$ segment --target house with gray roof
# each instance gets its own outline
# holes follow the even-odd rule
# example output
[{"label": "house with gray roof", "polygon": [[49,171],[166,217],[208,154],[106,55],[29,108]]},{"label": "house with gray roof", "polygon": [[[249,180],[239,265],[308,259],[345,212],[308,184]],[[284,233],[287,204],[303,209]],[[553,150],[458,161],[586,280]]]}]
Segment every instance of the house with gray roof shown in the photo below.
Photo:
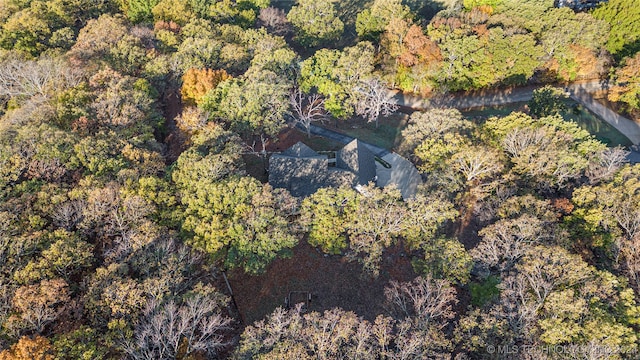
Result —
[{"label": "house with gray roof", "polygon": [[269,161],[269,184],[275,188],[285,188],[294,196],[307,196],[313,194],[319,189],[325,187],[337,187],[345,185],[353,187],[359,184],[364,185],[371,181],[375,181],[376,173],[375,156],[363,143],[355,139],[336,152],[336,159],[331,159],[325,154],[319,154],[300,141],[281,153],[272,155]]},{"label": "house with gray roof", "polygon": [[269,182],[273,188],[283,188],[289,190],[292,195],[299,197],[311,195],[321,188],[347,186],[359,189],[370,182],[375,182],[378,187],[394,186],[399,189],[404,199],[412,198],[422,180],[420,174],[412,163],[395,153],[388,153],[382,156],[380,162],[376,161],[375,155],[366,144],[355,138],[335,153],[335,158],[331,158],[325,154],[320,154],[301,142],[295,144],[281,153],[272,155],[269,161]]}]

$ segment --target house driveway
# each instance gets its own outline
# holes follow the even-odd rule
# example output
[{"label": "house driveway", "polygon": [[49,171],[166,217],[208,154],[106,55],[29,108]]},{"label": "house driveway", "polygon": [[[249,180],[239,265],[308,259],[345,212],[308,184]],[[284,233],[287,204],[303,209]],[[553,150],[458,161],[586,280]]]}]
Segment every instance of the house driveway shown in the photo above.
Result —
[{"label": "house driveway", "polygon": [[378,162],[376,161],[377,186],[384,187],[393,183],[399,189],[404,200],[408,199],[414,196],[417,190],[418,185],[422,183],[422,179],[418,171],[412,163],[398,154],[392,152],[380,157],[385,161],[391,165],[391,168],[386,168]]}]

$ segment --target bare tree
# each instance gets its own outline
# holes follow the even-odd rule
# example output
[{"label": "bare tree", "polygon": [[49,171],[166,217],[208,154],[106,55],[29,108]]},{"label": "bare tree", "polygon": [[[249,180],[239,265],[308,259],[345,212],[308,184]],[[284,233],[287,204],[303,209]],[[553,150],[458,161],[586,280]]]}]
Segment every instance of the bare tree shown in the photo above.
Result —
[{"label": "bare tree", "polygon": [[482,229],[478,234],[483,238],[477,247],[471,250],[471,254],[475,260],[490,267],[496,267],[501,271],[509,269],[532,247],[544,240],[553,236],[543,221],[530,215],[525,214],[516,219],[504,219]]},{"label": "bare tree", "polygon": [[[384,248],[390,246],[394,238],[401,234],[408,226],[409,219],[407,206],[402,202],[400,194],[397,189],[389,187],[381,190],[371,185],[361,188],[363,195],[355,212],[354,220],[348,226],[350,237],[350,252],[347,257],[359,259],[362,263],[365,270],[374,276],[378,276]],[[358,257],[363,254],[363,258]]]},{"label": "bare tree", "polygon": [[104,241],[103,248],[106,261],[116,261],[124,258],[133,251],[141,248],[149,243],[157,236],[156,229],[147,217],[152,210],[152,206],[139,195],[123,196],[120,187],[114,183],[110,183],[103,188],[95,189],[89,193],[85,205],[82,209],[82,219],[76,226],[87,235],[94,234]]},{"label": "bare tree", "polygon": [[623,269],[630,280],[631,285],[638,293],[640,290],[640,236],[630,240],[624,239],[620,240],[620,251],[623,262]]},{"label": "bare tree", "polygon": [[224,339],[224,332],[230,328],[231,319],[220,314],[219,302],[215,299],[200,294],[196,294],[179,306],[173,300],[163,305],[154,300],[149,303],[142,320],[135,329],[135,340],[125,344],[125,351],[130,359],[175,359],[182,351],[184,356],[193,355],[199,353],[214,357],[219,349],[227,345]]},{"label": "bare tree", "polygon": [[499,286],[501,290],[500,303],[498,307],[492,311],[497,318],[503,318],[513,333],[520,337],[529,335],[538,317],[537,313],[543,303],[534,298],[530,291],[528,281],[526,277],[520,274],[509,274]]},{"label": "bare tree", "polygon": [[33,330],[38,333],[42,333],[46,326],[57,319],[61,315],[70,299],[68,285],[63,279],[55,279],[51,280],[44,280],[35,285],[26,285],[17,289],[12,300],[13,308],[18,312],[9,319],[9,327]]},{"label": "bare tree", "polygon": [[634,239],[640,237],[640,209],[637,204],[633,204],[630,200],[629,202],[621,202],[617,208],[612,210],[612,214],[619,225],[623,229],[626,236],[630,239]]},{"label": "bare tree", "polygon": [[455,289],[451,287],[448,281],[439,279],[433,279],[429,276],[425,277],[418,277],[411,282],[399,283],[395,281],[390,281],[390,286],[385,288],[385,297],[390,310],[393,315],[396,319],[414,318],[419,328],[425,329],[430,325],[437,325],[441,327],[445,326],[452,317],[456,316],[453,307],[457,302]]},{"label": "bare tree", "polygon": [[354,87],[355,97],[355,109],[357,114],[362,116],[369,122],[376,121],[376,128],[379,123],[379,115],[387,116],[394,112],[398,109],[397,101],[385,86],[380,79],[373,77],[362,81]]},{"label": "bare tree", "polygon": [[286,17],[286,14],[284,10],[272,7],[266,7],[268,8],[261,9],[258,18],[261,24],[263,25],[272,32],[277,35],[283,35],[291,30],[291,26]]},{"label": "bare tree", "polygon": [[[5,277],[0,277],[0,322],[6,324],[6,322],[11,313],[12,307],[11,300],[13,296],[15,289],[15,285],[12,284],[10,280]],[[1,348],[4,342],[0,341],[0,346]]]},{"label": "bare tree", "polygon": [[310,128],[311,124],[318,121],[322,122],[329,118],[324,108],[324,101],[319,94],[304,95],[300,89],[295,89],[290,95],[289,99],[293,114],[296,123],[302,125],[306,130],[308,137],[311,137]]},{"label": "bare tree", "polygon": [[71,68],[61,61],[45,57],[37,61],[14,59],[6,60],[0,64],[0,96],[6,96],[13,97],[17,96],[30,97],[37,95],[45,98],[49,96],[49,91],[54,87],[58,89],[78,84],[81,78],[79,70]]},{"label": "bare tree", "polygon": [[546,148],[551,141],[551,139],[547,136],[545,131],[541,129],[532,129],[524,128],[526,129],[515,128],[512,132],[508,133],[503,142],[505,149],[511,156],[515,157],[519,156],[532,146],[536,146]]},{"label": "bare tree", "polygon": [[541,306],[549,294],[556,289],[572,287],[582,283],[591,276],[593,275],[593,269],[588,266],[578,255],[570,253],[564,249],[556,246],[552,247],[538,246],[528,250],[526,255],[520,263],[516,265],[515,269],[523,276],[527,279],[528,285],[535,297],[535,302]]},{"label": "bare tree", "polygon": [[497,153],[488,148],[478,147],[469,147],[471,148],[465,149],[454,155],[453,160],[454,167],[464,176],[465,180],[469,183],[475,180],[490,176],[498,172],[502,169],[502,164]]},{"label": "bare tree", "polygon": [[613,148],[608,148],[595,155],[590,159],[589,166],[587,169],[586,175],[589,177],[590,183],[597,183],[603,180],[610,179],[620,168],[623,164],[627,162],[627,155],[630,153],[621,147],[617,147]]},{"label": "bare tree", "polygon": [[322,313],[314,312],[304,314],[300,313],[302,303],[288,311],[279,308],[269,315],[265,319],[245,328],[242,338],[235,354],[235,359],[308,359],[311,352],[314,359],[375,359],[388,351],[381,349],[390,345],[394,338],[393,330],[394,320],[381,315],[377,318],[375,324],[371,324],[354,313],[337,308],[328,309]]}]

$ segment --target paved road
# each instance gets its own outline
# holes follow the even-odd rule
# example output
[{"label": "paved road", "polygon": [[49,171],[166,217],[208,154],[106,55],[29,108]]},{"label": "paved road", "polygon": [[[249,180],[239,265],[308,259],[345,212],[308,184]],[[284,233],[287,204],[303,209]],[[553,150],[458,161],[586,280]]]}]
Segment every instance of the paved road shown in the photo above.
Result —
[{"label": "paved road", "polygon": [[[431,108],[437,108],[444,107],[462,109],[467,109],[486,106],[495,106],[518,102],[525,102],[531,100],[534,90],[542,86],[523,86],[521,87],[502,89],[491,89],[452,94],[438,95],[428,98],[410,94],[404,94],[396,90],[392,92],[399,105],[418,110],[425,110]],[[564,89],[567,91],[585,91],[589,93],[607,89],[609,84],[598,80],[571,84]]]},{"label": "paved road", "polygon": [[569,92],[572,99],[580,103],[598,116],[606,121],[627,137],[634,145],[640,144],[640,124],[627,118],[622,116],[594,99],[590,93],[582,90],[574,91],[570,90]]},{"label": "paved road", "polygon": [[[405,94],[395,91],[394,95],[399,105],[418,110],[424,110],[436,107],[449,107],[461,109],[466,109],[476,107],[502,105],[510,103],[528,101],[532,98],[533,90],[539,87],[531,86],[510,89],[490,90],[441,96],[429,99],[413,95]],[[608,82],[599,80],[585,82],[573,83],[565,87],[565,91],[575,100],[607,122],[627,137],[635,145],[640,145],[640,124],[617,113],[595,100],[591,94],[595,92],[608,89]]]}]

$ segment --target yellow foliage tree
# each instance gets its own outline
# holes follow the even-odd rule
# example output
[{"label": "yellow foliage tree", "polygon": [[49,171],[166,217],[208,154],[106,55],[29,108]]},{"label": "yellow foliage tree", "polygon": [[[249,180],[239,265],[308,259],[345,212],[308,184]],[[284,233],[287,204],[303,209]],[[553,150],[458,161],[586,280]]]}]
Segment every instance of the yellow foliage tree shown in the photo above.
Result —
[{"label": "yellow foliage tree", "polygon": [[47,338],[39,336],[32,338],[24,336],[19,339],[20,340],[9,349],[0,352],[0,360],[52,360],[55,358],[52,354],[51,344]]},{"label": "yellow foliage tree", "polygon": [[215,70],[209,69],[201,69],[191,68],[182,76],[183,84],[181,90],[181,94],[183,102],[191,105],[198,104],[199,102],[207,92],[214,88],[221,82],[231,78],[224,69]]},{"label": "yellow foliage tree", "polygon": [[190,5],[189,1],[183,0],[161,0],[151,11],[155,21],[161,21],[174,22],[182,26],[186,25],[195,15]]}]

